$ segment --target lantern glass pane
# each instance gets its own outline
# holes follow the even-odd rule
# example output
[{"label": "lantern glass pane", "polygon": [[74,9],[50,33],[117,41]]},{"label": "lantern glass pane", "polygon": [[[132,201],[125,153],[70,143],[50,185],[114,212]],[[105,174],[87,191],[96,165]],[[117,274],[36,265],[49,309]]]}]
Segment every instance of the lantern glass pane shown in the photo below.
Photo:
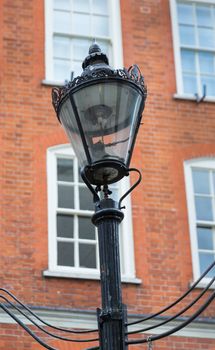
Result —
[{"label": "lantern glass pane", "polygon": [[114,81],[110,81],[95,83],[84,87],[73,94],[73,96],[80,120],[87,143],[89,152],[93,163],[99,161],[114,160],[122,162],[127,166],[130,159],[130,151],[132,147],[135,136],[136,128],[140,121],[140,108],[142,99],[142,95],[138,88],[128,82]]},{"label": "lantern glass pane", "polygon": [[65,130],[72,145],[81,167],[87,164],[86,154],[84,148],[83,143],[74,112],[71,103],[69,96],[67,98],[62,105],[61,109],[59,114],[60,120]]}]

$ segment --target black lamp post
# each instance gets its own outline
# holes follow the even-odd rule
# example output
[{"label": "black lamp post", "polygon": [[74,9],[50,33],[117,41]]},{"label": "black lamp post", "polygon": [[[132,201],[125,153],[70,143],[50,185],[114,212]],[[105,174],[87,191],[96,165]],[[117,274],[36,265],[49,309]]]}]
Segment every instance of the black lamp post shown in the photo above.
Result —
[{"label": "black lamp post", "polygon": [[[95,42],[89,49],[89,54],[83,62],[83,72],[81,76],[76,78],[62,88],[54,88],[52,94],[54,107],[58,117],[68,136],[80,163],[82,177],[86,184],[93,194],[96,207],[92,220],[98,229],[102,302],[102,310],[98,309],[98,319],[100,338],[100,349],[105,350],[121,350],[127,348],[125,341],[125,325],[126,311],[122,303],[121,286],[118,227],[124,216],[118,203],[109,198],[108,184],[117,182],[129,173],[129,166],[136,137],[140,124],[146,96],[146,89],[142,75],[136,65],[128,70],[124,69],[114,70],[108,64],[107,57]],[[101,189],[103,185],[104,199],[100,200],[98,193]],[[92,185],[96,185],[95,190]]]}]

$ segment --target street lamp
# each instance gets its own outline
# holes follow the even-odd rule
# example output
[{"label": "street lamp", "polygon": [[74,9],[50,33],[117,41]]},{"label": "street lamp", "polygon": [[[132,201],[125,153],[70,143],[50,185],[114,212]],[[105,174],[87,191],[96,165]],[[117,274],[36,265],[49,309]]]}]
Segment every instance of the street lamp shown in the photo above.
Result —
[{"label": "street lamp", "polygon": [[80,165],[88,180],[91,184],[98,185],[107,185],[116,182],[125,176],[129,167],[133,149],[137,133],[140,123],[146,97],[146,91],[143,78],[137,66],[130,67],[130,70],[122,69],[114,70],[108,64],[108,60],[106,55],[102,53],[98,45],[95,43],[89,48],[89,54],[84,61],[82,66],[84,70],[81,76],[76,78],[64,87],[53,89],[53,103],[59,120],[62,124],[68,136],[78,158]]},{"label": "street lamp", "polygon": [[[68,136],[80,163],[82,178],[94,196],[95,208],[95,213],[91,219],[98,228],[102,303],[102,310],[98,309],[98,317],[100,348],[104,350],[122,350],[127,348],[125,340],[125,328],[126,308],[122,305],[118,227],[124,216],[120,208],[121,201],[116,202],[109,198],[110,192],[107,185],[117,182],[130,173],[129,166],[138,130],[140,125],[146,97],[146,90],[143,77],[140,72],[138,66],[134,65],[129,70],[123,69],[113,69],[109,66],[107,57],[96,43],[90,46],[89,53],[83,63],[83,73],[63,87],[53,89],[52,93],[53,103],[57,116]],[[98,193],[103,186],[104,197],[101,201]],[[92,185],[96,185],[95,190]]]}]

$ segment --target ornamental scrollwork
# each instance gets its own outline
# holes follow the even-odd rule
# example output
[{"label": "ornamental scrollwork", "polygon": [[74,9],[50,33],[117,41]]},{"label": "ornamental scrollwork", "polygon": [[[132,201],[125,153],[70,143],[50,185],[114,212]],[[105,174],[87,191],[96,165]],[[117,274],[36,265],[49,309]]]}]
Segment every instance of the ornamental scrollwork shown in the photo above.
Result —
[{"label": "ornamental scrollwork", "polygon": [[144,82],[144,78],[141,74],[139,67],[135,64],[128,69],[125,68],[116,70],[112,69],[108,66],[107,68],[103,66],[99,69],[91,69],[91,66],[88,66],[83,72],[81,76],[78,76],[71,81],[66,83],[63,87],[56,87],[52,89],[52,100],[55,111],[57,112],[60,104],[62,100],[70,91],[72,89],[88,81],[95,80],[101,78],[117,78],[129,80],[138,85],[142,90],[144,95],[144,99],[146,99],[147,93],[147,89]]}]

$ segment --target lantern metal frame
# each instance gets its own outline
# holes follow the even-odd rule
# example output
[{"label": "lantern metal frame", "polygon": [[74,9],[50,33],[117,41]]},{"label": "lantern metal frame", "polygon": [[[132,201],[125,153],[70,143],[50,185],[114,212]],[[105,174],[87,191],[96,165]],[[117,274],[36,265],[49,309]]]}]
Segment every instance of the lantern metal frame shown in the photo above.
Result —
[{"label": "lantern metal frame", "polygon": [[[89,50],[89,54],[84,61],[82,66],[84,69],[82,75],[75,78],[62,87],[55,87],[52,91],[52,97],[53,105],[58,118],[61,124],[60,115],[60,111],[66,99],[69,97],[75,116],[88,164],[82,170],[90,183],[96,185],[103,185],[103,180],[94,179],[93,173],[98,170],[106,167],[115,170],[116,174],[112,180],[108,180],[106,184],[110,184],[118,181],[128,174],[128,170],[138,131],[141,121],[147,95],[147,89],[145,85],[144,79],[137,65],[133,65],[128,69],[112,69],[108,64],[108,59],[106,55],[102,53],[98,45],[94,43]],[[84,132],[73,96],[77,92],[84,88],[100,84],[108,84],[113,82],[120,83],[124,83],[137,91],[142,97],[139,109],[139,113],[136,121],[136,125],[132,139],[130,144],[130,148],[126,158],[126,164],[118,159],[110,158],[97,161],[92,161],[92,159],[87,144]],[[112,132],[108,128],[105,133]]]},{"label": "lantern metal frame", "polygon": [[111,79],[118,79],[121,81],[129,81],[136,86],[140,88],[143,94],[145,100],[147,96],[147,88],[144,81],[144,78],[141,73],[139,67],[135,64],[129,67],[129,69],[124,68],[122,69],[113,69],[109,66],[105,66],[104,64],[97,64],[97,67],[93,69],[86,68],[82,75],[75,77],[71,82],[66,82],[64,86],[58,87],[54,87],[52,90],[52,102],[57,115],[59,120],[59,109],[64,99],[68,94],[70,92],[75,88],[83,84],[87,84],[89,82],[94,82],[98,81],[99,83],[102,79],[106,82]]}]

